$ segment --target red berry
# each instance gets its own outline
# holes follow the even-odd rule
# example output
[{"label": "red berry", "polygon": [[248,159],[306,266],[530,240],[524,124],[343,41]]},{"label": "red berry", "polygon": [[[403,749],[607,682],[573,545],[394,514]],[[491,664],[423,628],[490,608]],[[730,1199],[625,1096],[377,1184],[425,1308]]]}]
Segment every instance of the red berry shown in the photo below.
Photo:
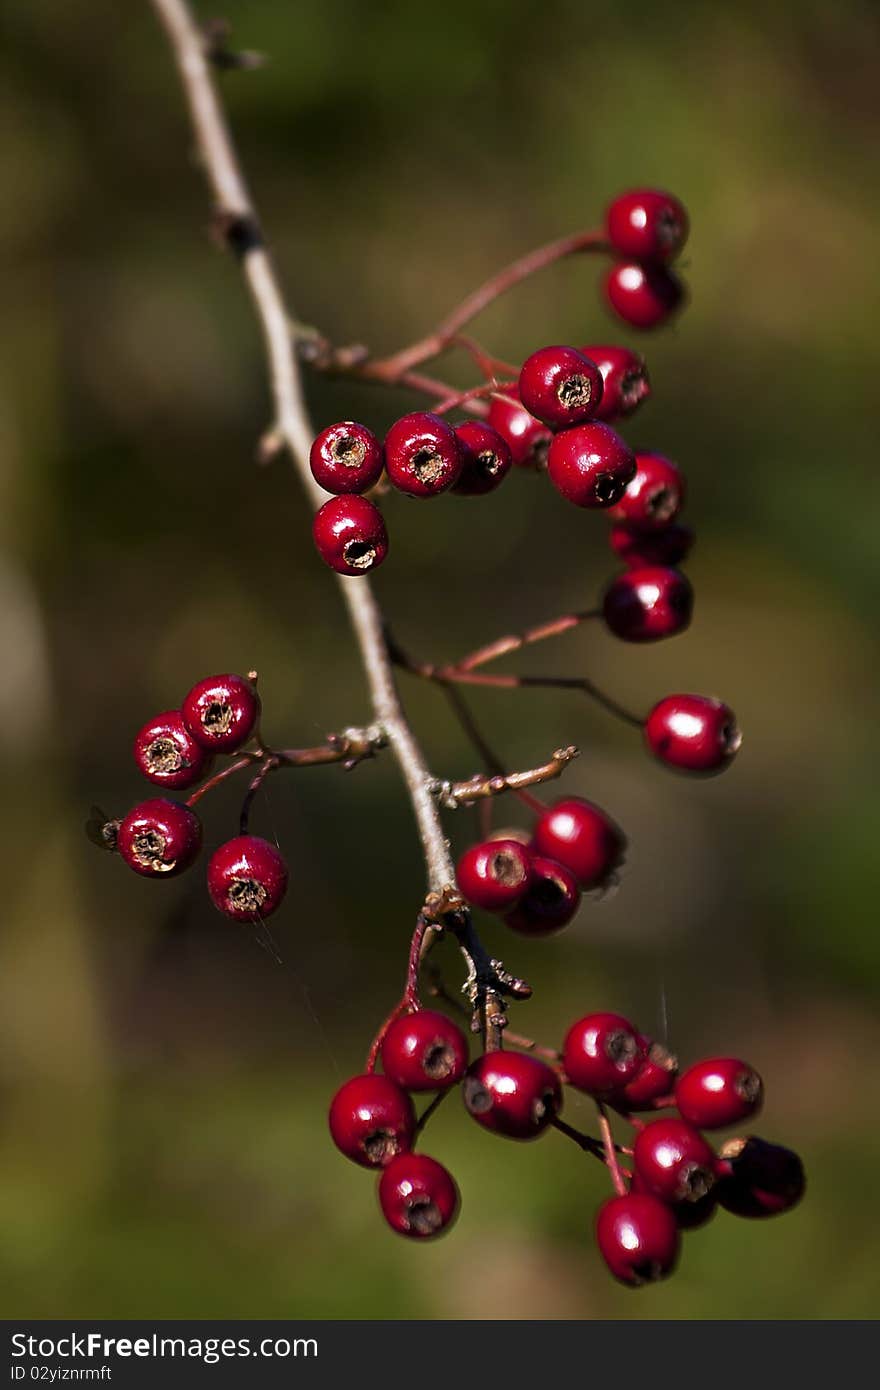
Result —
[{"label": "red berry", "polygon": [[278,908],[286,892],[288,876],[286,865],[278,849],[262,838],[243,834],[221,845],[210,858],[207,873],[207,886],[213,905],[221,912],[235,921],[248,922],[266,918]]},{"label": "red berry", "polygon": [[596,421],[574,427],[555,436],[548,452],[548,470],[551,481],[561,495],[578,506],[588,508],[608,508],[621,498],[636,469],[635,456],[618,434],[608,425]]},{"label": "red berry", "polygon": [[802,1162],[797,1154],[782,1146],[752,1136],[731,1140],[723,1146],[720,1152],[718,1193],[720,1204],[734,1214],[750,1218],[763,1218],[789,1211],[800,1201],[805,1191],[806,1181]]},{"label": "red berry", "polygon": [[577,1020],[569,1029],[563,1044],[563,1067],[570,1083],[578,1089],[599,1098],[612,1096],[636,1076],[644,1062],[644,1053],[640,1039],[633,1026],[623,1016],[607,1012],[596,1012]]},{"label": "red berry", "polygon": [[691,619],[693,595],[690,583],[684,575],[675,569],[660,566],[629,570],[617,576],[607,588],[603,602],[603,615],[608,628],[620,639],[632,642],[650,642],[673,636],[687,628]]},{"label": "red berry", "polygon": [[718,1182],[702,1197],[692,1202],[677,1203],[672,1209],[679,1230],[691,1231],[705,1226],[716,1214],[719,1202],[718,1195]]},{"label": "red berry", "polygon": [[622,862],[626,846],[626,839],[622,831],[601,808],[584,798],[568,797],[556,802],[539,817],[535,825],[533,843],[538,854],[557,861],[572,872],[578,880],[582,891],[604,885]]},{"label": "red berry", "polygon": [[317,512],[313,521],[313,538],[319,554],[328,566],[343,575],[360,575],[380,565],[388,553],[388,537],[382,514],[372,502],[360,496],[331,497]]},{"label": "red berry", "polygon": [[483,421],[469,420],[456,426],[454,431],[460,446],[462,457],[462,470],[452,489],[455,493],[463,495],[481,495],[491,492],[503,481],[510,469],[513,461],[510,449],[504,437],[491,425]]},{"label": "red berry", "polygon": [[209,771],[212,760],[204,748],[195,739],[186,726],[181,711],[174,710],[161,713],[144,725],[135,738],[133,748],[135,762],[145,777],[151,782],[172,789],[186,788],[201,780]]},{"label": "red berry", "polygon": [[343,1084],[332,1099],[328,1117],[331,1136],[337,1148],[347,1157],[362,1166],[373,1168],[386,1167],[395,1157],[410,1150],[415,1131],[416,1118],[412,1102],[407,1094],[388,1078],[378,1074],[364,1074],[352,1078]]},{"label": "red berry", "polygon": [[515,907],[504,916],[505,923],[519,933],[532,936],[543,936],[559,930],[570,922],[578,910],[581,896],[575,875],[561,863],[543,856],[533,856],[531,863],[531,878],[528,888]]},{"label": "red berry", "polygon": [[597,365],[573,347],[551,346],[540,349],[531,355],[522,366],[518,383],[519,397],[527,410],[550,428],[558,429],[591,419],[596,413],[602,398],[603,378]]},{"label": "red berry", "polygon": [[651,396],[651,386],[643,357],[630,349],[614,345],[585,345],[578,350],[597,365],[603,377],[603,391],[600,403],[595,415],[597,420],[610,421],[631,415],[643,400]]},{"label": "red berry", "polygon": [[611,1272],[622,1283],[637,1286],[663,1278],[673,1270],[679,1253],[680,1237],[673,1212],[660,1201],[648,1194],[633,1192],[608,1199],[598,1210],[596,1222],[596,1234],[600,1252]]},{"label": "red berry", "polygon": [[645,452],[636,454],[636,472],[618,503],[608,512],[612,520],[646,531],[661,531],[672,522],[683,505],[685,489],[683,478],[675,463],[659,453]]},{"label": "red berry", "polygon": [[494,839],[473,845],[460,856],[456,870],[457,883],[464,897],[473,905],[489,912],[504,912],[515,906],[527,889],[532,877],[531,856],[523,845],[512,839]]},{"label": "red berry", "polygon": [[500,433],[509,446],[514,465],[522,467],[543,466],[552,436],[549,430],[520,404],[516,387],[504,387],[502,393],[492,395],[489,406],[488,423]]},{"label": "red berry", "polygon": [[643,1050],[644,1059],[634,1078],[627,1083],[614,1099],[620,1110],[631,1111],[654,1108],[653,1103],[670,1095],[673,1089],[678,1069],[677,1059],[662,1045],[640,1035],[639,1042]]},{"label": "red berry", "polygon": [[693,531],[688,527],[674,523],[659,531],[649,532],[626,525],[615,525],[609,533],[609,542],[612,550],[632,568],[660,566],[676,566],[687,557],[695,540]]},{"label": "red berry", "polygon": [[186,869],[196,858],[201,847],[202,831],[199,819],[192,810],[178,802],[163,798],[155,798],[140,803],[130,810],[117,828],[116,847],[124,860],[135,872],[150,877],[170,876]]},{"label": "red berry", "polygon": [[719,700],[699,695],[678,694],[665,697],[653,707],[645,723],[645,735],[648,746],[655,756],[667,765],[687,771],[708,773],[720,771],[731,761],[741,745],[742,737],[732,710]]},{"label": "red berry", "polygon": [[401,1154],[391,1160],[380,1176],[378,1188],[379,1201],[384,1217],[393,1230],[405,1236],[422,1239],[438,1236],[451,1226],[457,1217],[460,1201],[457,1185],[445,1167],[429,1156],[409,1152]]},{"label": "red berry", "polygon": [[489,1130],[513,1139],[526,1140],[535,1138],[547,1128],[562,1107],[562,1092],[559,1077],[548,1065],[533,1056],[505,1051],[493,1051],[484,1054],[470,1066],[463,1083],[463,1097],[466,1108],[475,1120]]},{"label": "red berry", "polygon": [[677,255],[686,241],[689,228],[689,219],[683,204],[671,194],[654,189],[636,189],[618,196],[607,210],[606,221],[608,238],[617,252],[643,261],[667,262]]},{"label": "red berry", "polygon": [[251,682],[237,675],[226,674],[204,679],[196,684],[186,696],[182,706],[184,723],[197,742],[210,752],[230,753],[242,746],[251,736],[261,710],[260,698]]},{"label": "red berry", "polygon": [[640,1182],[644,1189],[660,1199],[671,1203],[697,1200],[710,1190],[715,1180],[715,1155],[700,1133],[685,1121],[674,1118],[664,1118],[649,1123],[636,1135],[634,1146],[634,1166]]},{"label": "red berry", "polygon": [[312,444],[309,458],[312,474],[321,487],[334,494],[363,493],[376,484],[381,476],[384,465],[383,451],[380,442],[368,427],[353,421],[342,421],[329,426],[319,433]]},{"label": "red berry", "polygon": [[399,419],[390,427],[385,439],[386,472],[391,483],[402,492],[418,498],[431,497],[451,487],[457,480],[462,469],[462,452],[455,432],[446,420],[430,412],[414,412]]},{"label": "red berry", "polygon": [[611,307],[623,321],[634,327],[646,330],[660,326],[681,307],[684,299],[684,288],[678,277],[669,270],[659,266],[643,265],[637,262],[620,262],[613,265],[606,274],[604,285],[606,298]]},{"label": "red berry", "polygon": [[735,1124],[757,1113],[761,1106],[763,1095],[763,1084],[760,1075],[745,1063],[734,1058],[710,1058],[696,1063],[681,1075],[675,1086],[676,1105],[683,1119],[698,1128],[712,1130]]},{"label": "red berry", "polygon": [[417,1092],[446,1090],[461,1079],[468,1064],[468,1046],[464,1035],[457,1025],[440,1012],[428,1009],[420,1010],[394,1020],[386,1033],[381,1046],[381,1061],[386,1076],[404,1089]]}]

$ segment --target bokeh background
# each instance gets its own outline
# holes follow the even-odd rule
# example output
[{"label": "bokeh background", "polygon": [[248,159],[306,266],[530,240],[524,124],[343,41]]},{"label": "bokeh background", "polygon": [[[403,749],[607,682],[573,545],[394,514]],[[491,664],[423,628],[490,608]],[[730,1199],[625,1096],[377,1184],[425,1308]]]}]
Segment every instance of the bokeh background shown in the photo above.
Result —
[{"label": "bokeh background", "polygon": [[[5,1],[0,101],[2,318],[0,400],[0,737],[7,788],[0,812],[4,870],[0,930],[0,1275],[6,1316],[853,1318],[876,1314],[878,1028],[876,607],[878,602],[876,448],[878,14],[869,3],[620,4],[226,0],[238,43],[272,55],[265,69],[222,79],[240,148],[297,313],[335,338],[389,350],[419,333],[490,270],[532,245],[595,221],[612,193],[641,181],[673,188],[693,213],[685,266],[693,303],[675,327],[644,340],[656,392],[626,434],[679,460],[690,478],[697,614],[687,636],[641,651],[589,629],[529,658],[527,669],[588,673],[637,708],[676,688],[721,694],[736,708],[747,735],[740,759],[721,780],[689,783],[648,760],[633,733],[575,696],[499,693],[473,702],[509,763],[527,767],[567,740],[584,748],[566,785],[603,803],[631,833],[623,886],[556,939],[532,944],[484,921],[486,939],[537,986],[516,1023],[549,1043],[586,1007],[618,1007],[690,1059],[707,1050],[745,1054],[764,1072],[769,1094],[759,1131],[803,1151],[812,1184],[805,1204],[783,1220],[749,1224],[723,1216],[689,1238],[677,1278],[636,1296],[611,1284],[589,1234],[604,1174],[557,1134],[523,1147],[487,1137],[452,1100],[437,1116],[428,1147],[457,1173],[465,1199],[456,1233],[432,1248],[412,1248],[379,1222],[370,1178],[334,1153],[323,1123],[327,1096],[354,1069],[398,989],[423,875],[412,824],[392,760],[275,778],[254,827],[278,839],[292,866],[292,891],[272,926],[283,964],[212,912],[199,869],[166,884],[141,881],[87,843],[82,828],[93,800],[118,814],[144,794],[128,755],[134,729],[208,672],[260,668],[269,738],[300,745],[369,713],[336,589],[312,551],[306,506],[284,461],[259,471],[253,453],[269,412],[259,336],[234,266],[207,238],[207,207],[169,54],[147,3]],[[593,600],[611,569],[603,520],[568,507],[538,478],[515,475],[493,501],[388,502],[393,552],[376,585],[402,641],[431,658],[450,657],[489,636]],[[634,340],[598,304],[596,263],[556,267],[487,312],[478,333],[497,353],[516,359],[544,341]],[[476,767],[438,692],[407,686],[407,701],[438,773],[467,776]],[[318,381],[309,386],[317,422],[353,414],[382,430],[414,397]],[[205,809],[209,844],[233,832],[236,795],[223,791]],[[457,848],[474,833],[470,815],[448,821]],[[568,1119],[589,1125],[588,1105],[573,1103]]]}]

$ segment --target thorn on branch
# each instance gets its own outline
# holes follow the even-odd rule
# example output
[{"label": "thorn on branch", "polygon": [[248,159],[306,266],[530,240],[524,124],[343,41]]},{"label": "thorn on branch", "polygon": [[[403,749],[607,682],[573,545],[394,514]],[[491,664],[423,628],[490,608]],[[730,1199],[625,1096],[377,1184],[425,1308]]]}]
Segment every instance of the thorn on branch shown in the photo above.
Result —
[{"label": "thorn on branch", "polygon": [[202,28],[205,56],[214,67],[221,71],[238,70],[254,70],[265,65],[268,59],[266,54],[250,50],[235,51],[230,47],[231,27],[227,20],[220,18],[214,18],[205,22]]},{"label": "thorn on branch", "polygon": [[210,226],[212,236],[223,246],[230,250],[238,260],[243,260],[248,253],[263,247],[264,243],[261,230],[257,221],[253,215],[216,208],[213,214]]},{"label": "thorn on branch", "polygon": [[433,779],[428,788],[446,809],[456,809],[510,791],[516,791],[554,779],[560,776],[570,761],[579,756],[579,750],[574,744],[555,751],[546,764],[526,771],[507,774],[476,774],[468,780],[456,782]]}]

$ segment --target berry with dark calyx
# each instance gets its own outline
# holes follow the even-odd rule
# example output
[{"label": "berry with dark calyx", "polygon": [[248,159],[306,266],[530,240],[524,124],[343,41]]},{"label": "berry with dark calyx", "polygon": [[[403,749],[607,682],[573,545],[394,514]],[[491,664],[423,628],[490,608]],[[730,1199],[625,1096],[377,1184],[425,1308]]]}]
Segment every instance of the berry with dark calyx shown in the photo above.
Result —
[{"label": "berry with dark calyx", "polygon": [[181,711],[171,710],[158,715],[142,727],[135,738],[133,748],[135,762],[142,773],[150,782],[172,789],[184,789],[201,780],[209,771],[212,760],[203,746],[198,743],[186,726]]},{"label": "berry with dark calyx", "polygon": [[584,891],[606,884],[622,862],[626,847],[626,838],[622,831],[601,808],[584,798],[568,797],[555,802],[537,820],[533,834],[533,845],[539,855],[555,860],[573,873]]},{"label": "berry with dark calyx", "polygon": [[763,1097],[763,1083],[757,1072],[747,1064],[733,1057],[705,1059],[688,1068],[679,1078],[675,1087],[675,1101],[681,1117],[698,1128],[712,1130],[735,1124],[756,1114],[760,1109]]},{"label": "berry with dark calyx", "polygon": [[554,437],[548,453],[548,471],[551,482],[564,498],[580,507],[606,509],[619,500],[636,471],[635,456],[620,436],[608,424],[589,422],[561,432]]},{"label": "berry with dark calyx", "polygon": [[439,1236],[453,1224],[458,1214],[460,1197],[456,1183],[446,1168],[434,1159],[425,1155],[409,1152],[400,1154],[390,1161],[380,1176],[378,1190],[380,1206],[388,1225],[398,1234],[417,1239],[424,1239]]},{"label": "berry with dark calyx", "polygon": [[564,428],[592,418],[599,408],[603,391],[603,377],[597,365],[574,348],[565,346],[551,346],[542,348],[530,355],[521,368],[518,384],[519,396],[527,411],[552,429]]},{"label": "berry with dark calyx", "polygon": [[756,1137],[729,1140],[720,1150],[718,1169],[718,1194],[720,1205],[734,1214],[749,1218],[758,1219],[784,1213],[796,1205],[804,1194],[806,1182],[802,1161],[794,1151]]},{"label": "berry with dark calyx", "polygon": [[365,426],[353,421],[342,421],[329,426],[319,433],[311,446],[309,460],[312,474],[321,487],[333,494],[363,493],[379,482],[384,466],[382,446],[374,434]]},{"label": "berry with dark calyx", "polygon": [[711,1189],[715,1180],[715,1154],[699,1132],[680,1118],[662,1118],[647,1124],[636,1136],[634,1146],[634,1166],[642,1189],[667,1202],[696,1201]]},{"label": "berry with dark calyx", "polygon": [[333,1098],[329,1110],[328,1121],[333,1142],[344,1155],[359,1165],[370,1168],[383,1168],[399,1155],[409,1151],[415,1134],[416,1118],[412,1102],[407,1093],[385,1076],[369,1073],[353,1077],[342,1085]]},{"label": "berry with dark calyx", "polygon": [[649,1194],[638,1192],[631,1193],[607,1199],[599,1209],[596,1221],[596,1234],[600,1252],[612,1274],[621,1282],[634,1287],[662,1279],[672,1271],[676,1263],[680,1246],[680,1237],[674,1214],[670,1208]]},{"label": "berry with dark calyx", "polygon": [[181,709],[186,726],[197,742],[210,752],[229,753],[237,750],[249,739],[256,725],[261,709],[260,698],[251,681],[235,674],[224,674],[204,679],[196,684],[185,698]]},{"label": "berry with dark calyx", "polygon": [[597,365],[603,377],[603,391],[600,403],[594,418],[608,422],[631,415],[643,401],[651,396],[651,385],[643,357],[630,349],[615,345],[585,345],[578,350]]},{"label": "berry with dark calyx", "polygon": [[381,1059],[385,1075],[404,1089],[417,1092],[446,1090],[461,1079],[469,1062],[467,1040],[459,1027],[443,1014],[434,1010],[421,1009],[393,1021],[381,1044]]},{"label": "berry with dark calyx", "polygon": [[504,916],[505,923],[515,931],[527,936],[543,936],[559,930],[568,924],[575,915],[580,904],[581,895],[575,875],[561,863],[544,856],[534,856],[531,861],[531,878],[528,888],[515,907]]},{"label": "berry with dark calyx", "polygon": [[636,1076],[644,1062],[644,1052],[639,1036],[631,1023],[620,1015],[608,1012],[599,1012],[583,1016],[570,1027],[563,1043],[562,1056],[564,1070],[570,1083],[578,1089],[599,1099],[612,1096]]},{"label": "berry with dark calyx", "polygon": [[131,809],[118,826],[116,848],[126,863],[137,873],[151,877],[167,877],[181,872],[191,865],[201,848],[202,836],[201,824],[196,814],[183,804],[166,798],[155,798],[140,803]]},{"label": "berry with dark calyx", "polygon": [[695,540],[693,529],[673,522],[659,531],[649,532],[625,524],[613,526],[609,534],[609,543],[612,550],[631,568],[639,568],[657,566],[676,566],[686,558]]},{"label": "berry with dark calyx", "polygon": [[462,455],[462,469],[451,491],[461,495],[484,495],[496,489],[504,479],[512,466],[512,455],[507,441],[493,426],[483,421],[469,420],[454,427]]},{"label": "berry with dark calyx", "polygon": [[457,481],[463,466],[462,451],[454,429],[441,417],[429,412],[414,412],[396,420],[385,437],[385,462],[388,479],[398,490],[417,498],[431,497],[448,489]]},{"label": "berry with dark calyx", "polygon": [[643,265],[635,260],[615,263],[607,272],[604,283],[605,296],[610,306],[621,319],[632,327],[648,330],[661,326],[683,305],[685,293],[682,283],[672,271],[660,266]]},{"label": "berry with dark calyx", "polygon": [[516,387],[506,387],[490,397],[488,423],[500,433],[509,446],[514,465],[520,467],[542,467],[546,462],[546,456],[552,436],[551,432],[519,403],[519,397]]},{"label": "berry with dark calyx", "polygon": [[464,852],[458,861],[456,872],[458,887],[469,903],[488,912],[504,912],[514,907],[524,895],[532,879],[531,857],[527,849],[516,840],[494,839],[476,844]]},{"label": "berry with dark calyx", "polygon": [[375,568],[383,562],[388,552],[388,536],[381,512],[370,500],[359,496],[352,495],[330,498],[317,512],[313,521],[313,536],[316,547],[323,561],[339,574],[354,576],[363,574]]},{"label": "berry with dark calyx", "polygon": [[608,512],[612,520],[645,531],[664,530],[675,518],[683,505],[685,491],[684,480],[677,466],[665,456],[655,452],[636,453],[636,472],[619,501]]},{"label": "berry with dark calyx", "polygon": [[603,601],[603,616],[610,631],[622,640],[633,642],[649,642],[671,637],[683,631],[689,626],[693,603],[693,594],[689,581],[680,571],[667,567],[653,566],[629,570],[617,576],[607,588]]},{"label": "berry with dark calyx", "polygon": [[465,1076],[462,1087],[464,1103],[469,1113],[479,1124],[500,1135],[519,1140],[528,1140],[538,1137],[548,1126],[562,1107],[562,1091],[559,1076],[549,1065],[530,1055],[498,1050],[485,1053],[472,1064]]},{"label": "berry with dark calyx", "polygon": [[700,695],[677,694],[665,697],[655,705],[646,719],[644,729],[648,747],[659,760],[676,769],[698,773],[715,773],[726,767],[741,747],[742,737],[733,711],[720,700]]},{"label": "berry with dark calyx", "polygon": [[615,1098],[615,1104],[620,1110],[631,1111],[653,1109],[655,1102],[671,1096],[678,1071],[677,1059],[666,1048],[644,1036],[639,1036],[639,1042],[643,1050],[643,1061],[635,1076],[624,1086]]},{"label": "berry with dark calyx", "polygon": [[207,884],[210,897],[217,910],[235,921],[252,923],[267,917],[278,908],[286,892],[288,875],[284,860],[277,848],[264,839],[250,835],[241,835],[221,845],[210,858],[207,873]]},{"label": "berry with dark calyx", "polygon": [[686,210],[678,198],[664,191],[651,189],[636,189],[618,196],[609,206],[606,216],[607,236],[615,250],[623,255],[643,261],[664,263],[674,258],[680,251],[686,241],[689,229],[689,220]]}]

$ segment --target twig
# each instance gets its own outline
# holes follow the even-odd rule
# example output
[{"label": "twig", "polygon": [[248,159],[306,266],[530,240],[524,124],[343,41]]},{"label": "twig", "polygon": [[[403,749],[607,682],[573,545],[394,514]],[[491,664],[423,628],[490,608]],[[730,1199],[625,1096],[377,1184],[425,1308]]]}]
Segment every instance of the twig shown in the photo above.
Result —
[{"label": "twig", "polygon": [[437,781],[434,790],[440,804],[449,809],[455,809],[510,791],[517,791],[558,778],[570,762],[580,754],[578,748],[572,745],[556,750],[546,764],[526,771],[494,775],[477,774],[468,780],[455,782]]}]

